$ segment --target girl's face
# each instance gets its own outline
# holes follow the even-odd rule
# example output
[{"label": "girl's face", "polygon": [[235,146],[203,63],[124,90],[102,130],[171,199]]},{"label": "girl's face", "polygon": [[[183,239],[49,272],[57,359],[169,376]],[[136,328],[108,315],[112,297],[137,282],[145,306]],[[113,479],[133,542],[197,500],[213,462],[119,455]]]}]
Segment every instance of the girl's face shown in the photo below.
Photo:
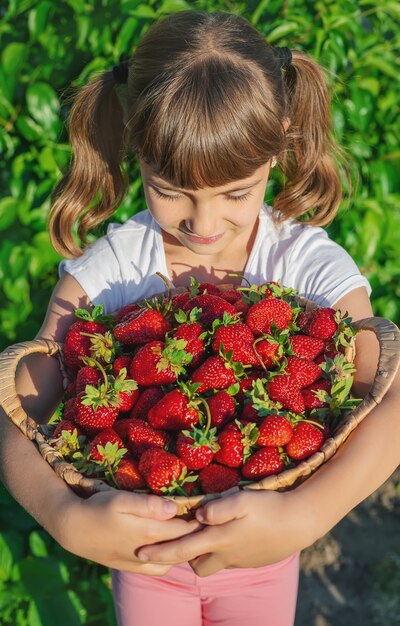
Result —
[{"label": "girl's face", "polygon": [[209,187],[194,191],[175,188],[161,178],[144,162],[140,161],[141,174],[148,209],[163,231],[173,237],[180,244],[198,255],[211,255],[218,254],[229,248],[236,238],[243,239],[251,234],[263,202],[270,169],[270,160],[258,169],[251,177],[228,184],[222,187]]}]

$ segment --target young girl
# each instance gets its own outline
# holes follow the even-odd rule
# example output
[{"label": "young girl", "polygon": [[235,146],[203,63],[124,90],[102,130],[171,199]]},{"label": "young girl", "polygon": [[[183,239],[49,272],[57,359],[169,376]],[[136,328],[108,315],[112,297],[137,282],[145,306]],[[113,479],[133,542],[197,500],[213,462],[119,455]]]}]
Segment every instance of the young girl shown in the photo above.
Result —
[{"label": "young girl", "polygon": [[[319,227],[331,221],[341,201],[340,179],[335,164],[340,153],[331,135],[329,94],[321,67],[301,51],[273,47],[243,18],[233,14],[182,11],[154,23],[138,45],[131,59],[94,79],[79,90],[71,111],[69,129],[73,152],[72,166],[56,188],[49,223],[51,239],[56,250],[66,257],[59,265],[60,279],[51,298],[46,318],[37,337],[63,341],[75,308],[103,302],[106,313],[164,290],[156,270],[169,277],[174,287],[187,285],[189,275],[208,282],[241,282],[229,275],[236,272],[255,283],[278,279],[319,304],[347,310],[354,320],[371,316],[370,287],[348,254]],[[175,506],[162,498],[125,492],[99,493],[86,500],[78,498],[43,461],[33,447],[3,415],[2,435],[3,481],[16,498],[66,550],[112,568],[113,589],[119,626],[193,626],[294,625],[300,552],[323,535],[388,478],[399,463],[400,421],[397,417],[400,385],[396,384],[328,463],[299,487],[290,492],[244,491],[204,505],[190,522],[174,518]],[[63,393],[56,359],[36,357],[21,365],[16,384],[27,412],[34,417],[50,415]],[[138,159],[148,208],[123,224],[109,224],[107,234],[81,251],[72,236],[75,223],[82,243],[88,231],[111,216],[127,193],[128,179],[122,167],[130,152]],[[366,395],[375,374],[378,350],[373,334],[359,334],[355,393]],[[287,182],[271,207],[263,201],[271,167],[280,166]],[[308,215],[307,225],[299,219]]]}]

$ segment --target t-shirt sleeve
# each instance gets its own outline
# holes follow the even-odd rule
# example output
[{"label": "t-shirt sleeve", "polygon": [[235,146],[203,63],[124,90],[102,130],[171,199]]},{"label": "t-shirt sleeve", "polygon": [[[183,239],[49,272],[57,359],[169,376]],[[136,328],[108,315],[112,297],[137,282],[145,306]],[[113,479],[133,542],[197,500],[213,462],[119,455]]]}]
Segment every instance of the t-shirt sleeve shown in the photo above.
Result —
[{"label": "t-shirt sleeve", "polygon": [[320,306],[332,306],[340,299],[354,289],[360,287],[365,287],[369,296],[372,290],[369,282],[361,273],[353,259],[343,247],[331,240],[323,228],[305,227],[292,248],[289,259],[290,273],[293,277],[296,288],[303,296],[314,301]]},{"label": "t-shirt sleeve", "polygon": [[83,255],[74,259],[63,259],[58,266],[59,279],[66,272],[72,275],[79,283],[94,305],[100,304],[104,304],[104,314],[109,314],[117,310],[122,306],[123,288],[120,267],[118,260],[107,236],[107,235],[100,238],[85,249]]}]

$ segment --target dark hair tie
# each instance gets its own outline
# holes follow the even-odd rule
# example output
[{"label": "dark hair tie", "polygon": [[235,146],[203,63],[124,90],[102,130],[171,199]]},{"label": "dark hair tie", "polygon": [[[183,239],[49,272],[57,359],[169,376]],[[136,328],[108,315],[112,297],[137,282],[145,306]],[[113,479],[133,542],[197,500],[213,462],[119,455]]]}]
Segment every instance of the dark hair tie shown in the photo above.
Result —
[{"label": "dark hair tie", "polygon": [[120,83],[118,84],[123,84],[127,83],[128,79],[129,66],[128,61],[120,61],[119,65],[114,66],[112,70],[115,82]]},{"label": "dark hair tie", "polygon": [[286,69],[291,65],[292,59],[292,53],[289,47],[282,47],[274,46],[273,48],[275,57],[280,63],[281,68]]}]

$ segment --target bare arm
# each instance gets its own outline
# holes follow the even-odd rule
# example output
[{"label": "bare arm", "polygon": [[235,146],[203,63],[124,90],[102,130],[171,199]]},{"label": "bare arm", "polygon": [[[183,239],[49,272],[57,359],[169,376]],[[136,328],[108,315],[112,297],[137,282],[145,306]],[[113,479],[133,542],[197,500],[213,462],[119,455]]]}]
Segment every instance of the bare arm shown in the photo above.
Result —
[{"label": "bare arm", "polygon": [[[296,495],[305,515],[313,521],[315,540],[322,536],[340,521],[343,517],[384,483],[392,474],[400,463],[400,376],[399,372],[391,388],[380,404],[369,413],[332,458],[302,485],[295,490]],[[364,331],[357,338],[356,376],[354,385],[355,393],[364,396],[367,392],[375,375],[378,357],[378,343],[373,333]],[[361,319],[374,315],[365,289],[360,287],[336,303],[335,307],[348,312],[353,319]]]},{"label": "bare arm", "polygon": [[[175,538],[200,527],[200,523],[172,519],[177,510],[168,512],[163,509],[164,499],[154,495],[142,495],[119,491],[96,494],[87,499],[80,498],[54,472],[35,447],[9,419],[0,407],[0,478],[15,499],[66,549],[80,556],[108,566],[151,575],[161,575],[168,570],[169,566],[145,565],[138,562],[134,552],[138,546],[160,540]],[[62,398],[62,379],[57,358],[39,354],[26,357],[17,370],[16,387],[22,406],[29,416],[41,422],[47,422]],[[49,338],[63,343],[68,326],[75,320],[74,309],[79,307],[88,308],[89,300],[76,281],[66,274],[59,282],[51,298],[45,321],[36,338]]]}]

